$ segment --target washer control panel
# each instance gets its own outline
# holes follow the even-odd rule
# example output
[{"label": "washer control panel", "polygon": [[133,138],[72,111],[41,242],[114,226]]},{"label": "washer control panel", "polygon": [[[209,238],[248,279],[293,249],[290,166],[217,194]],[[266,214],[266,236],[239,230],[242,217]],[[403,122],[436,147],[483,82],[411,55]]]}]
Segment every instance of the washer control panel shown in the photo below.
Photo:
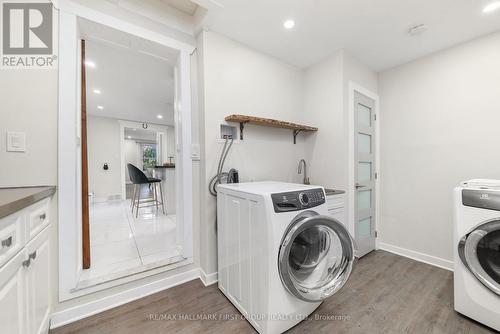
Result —
[{"label": "washer control panel", "polygon": [[290,192],[273,194],[271,195],[273,203],[274,209],[276,213],[285,212],[297,211],[315,207],[325,203],[325,195],[323,189],[318,188],[316,189],[310,189],[302,191]]}]

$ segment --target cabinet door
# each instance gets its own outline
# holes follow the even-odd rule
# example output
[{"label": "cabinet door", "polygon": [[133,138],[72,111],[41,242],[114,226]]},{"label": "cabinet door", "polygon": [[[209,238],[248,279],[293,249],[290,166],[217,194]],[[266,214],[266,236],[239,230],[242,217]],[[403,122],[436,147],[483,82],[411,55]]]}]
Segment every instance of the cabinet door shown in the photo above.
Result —
[{"label": "cabinet door", "polygon": [[26,272],[27,296],[27,309],[29,332],[31,334],[38,334],[46,331],[49,322],[50,310],[50,281],[49,240],[49,228],[45,228],[42,232],[27,245],[27,255],[30,260],[30,264]]},{"label": "cabinet door", "polygon": [[17,334],[24,334],[28,331],[25,327],[26,321],[26,307],[25,268],[23,264],[27,257],[27,253],[23,250],[15,256],[0,269],[0,330],[2,333]]}]

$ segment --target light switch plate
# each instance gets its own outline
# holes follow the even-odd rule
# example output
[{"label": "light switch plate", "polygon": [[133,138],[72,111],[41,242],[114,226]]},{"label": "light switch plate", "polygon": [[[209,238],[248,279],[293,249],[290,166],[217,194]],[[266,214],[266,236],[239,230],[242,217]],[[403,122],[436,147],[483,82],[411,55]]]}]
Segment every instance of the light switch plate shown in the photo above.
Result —
[{"label": "light switch plate", "polygon": [[198,144],[192,144],[191,147],[191,159],[194,161],[200,161],[200,145]]},{"label": "light switch plate", "polygon": [[10,152],[25,152],[26,150],[26,134],[23,132],[14,132],[8,131],[7,134],[7,151]]}]

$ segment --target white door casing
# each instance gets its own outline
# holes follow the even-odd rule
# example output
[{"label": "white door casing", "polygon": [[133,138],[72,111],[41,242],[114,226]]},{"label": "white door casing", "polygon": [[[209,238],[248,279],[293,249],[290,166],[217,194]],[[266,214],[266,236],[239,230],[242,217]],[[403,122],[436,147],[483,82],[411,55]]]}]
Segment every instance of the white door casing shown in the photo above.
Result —
[{"label": "white door casing", "polygon": [[78,190],[80,168],[78,160],[78,154],[80,138],[78,128],[78,54],[78,19],[82,18],[179,50],[179,66],[180,80],[178,108],[181,111],[178,118],[182,141],[178,149],[177,169],[183,171],[179,181],[180,189],[178,219],[182,219],[183,225],[184,254],[192,263],[193,251],[193,211],[191,145],[191,111],[190,66],[189,54],[194,50],[194,46],[166,35],[101,12],[86,6],[65,0],[60,0],[53,3],[59,11],[59,82],[65,84],[59,84],[58,143],[58,211],[59,221],[65,223],[59,225],[59,301],[63,301],[118,285],[157,273],[158,271],[143,273],[83,290],[75,290],[81,268],[81,254],[79,245],[81,241],[80,216],[78,205],[81,196]]}]

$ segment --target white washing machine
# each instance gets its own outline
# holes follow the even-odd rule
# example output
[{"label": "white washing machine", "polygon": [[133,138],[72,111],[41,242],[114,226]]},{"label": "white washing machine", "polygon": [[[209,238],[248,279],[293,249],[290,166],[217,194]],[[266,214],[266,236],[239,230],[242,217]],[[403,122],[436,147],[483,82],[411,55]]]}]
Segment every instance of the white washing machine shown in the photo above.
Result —
[{"label": "white washing machine", "polygon": [[500,180],[485,180],[477,179],[464,182],[454,190],[455,209],[454,214],[454,244],[455,252],[454,282],[455,310],[500,332]]},{"label": "white washing machine", "polygon": [[226,184],[218,186],[217,210],[218,242],[218,287],[247,319],[259,333],[268,334],[281,333],[289,329],[311,314],[324,300],[337,292],[347,281],[353,268],[355,246],[352,238],[345,227],[337,220],[329,216],[323,187],[274,182],[256,182],[254,183]]}]

